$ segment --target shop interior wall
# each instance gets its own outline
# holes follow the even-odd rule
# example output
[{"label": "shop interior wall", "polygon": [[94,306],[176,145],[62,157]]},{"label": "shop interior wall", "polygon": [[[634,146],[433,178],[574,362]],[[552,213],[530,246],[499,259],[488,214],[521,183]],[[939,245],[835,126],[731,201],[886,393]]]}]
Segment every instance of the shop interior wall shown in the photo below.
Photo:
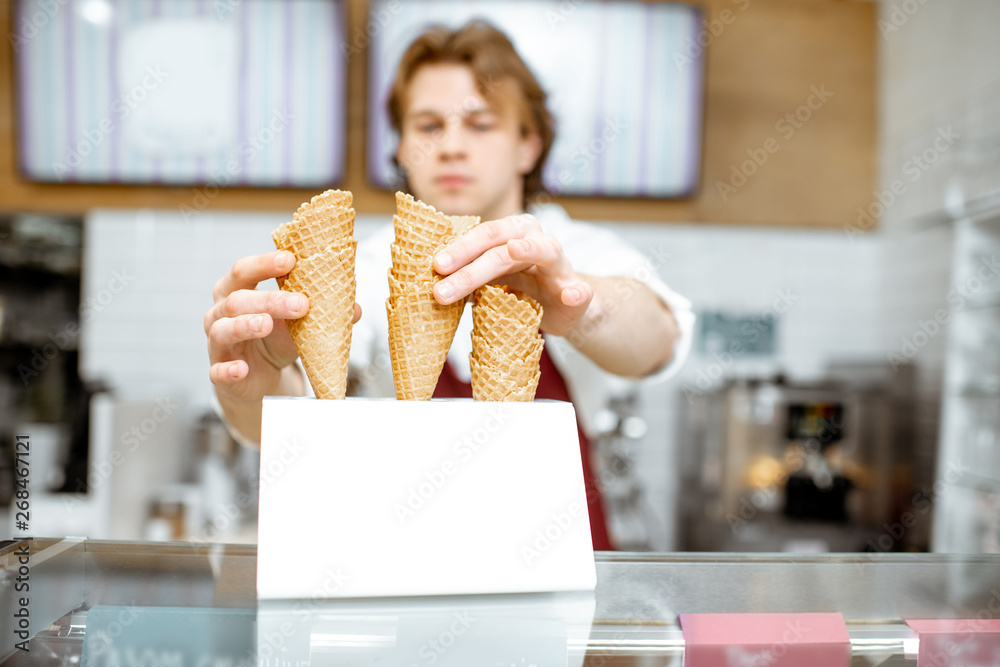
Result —
[{"label": "shop interior wall", "polygon": [[[857,207],[869,201],[875,180],[875,91],[876,3],[821,0],[703,0],[705,28],[698,41],[705,42],[706,72],[701,188],[693,197],[680,200],[589,198],[558,198],[571,214],[580,219],[770,225],[839,228],[853,221]],[[32,211],[82,213],[94,207],[153,208],[175,209],[191,204],[197,192],[193,187],[45,184],[26,181],[19,175],[16,156],[16,89],[13,40],[8,40],[0,54],[0,208],[5,212]],[[347,170],[342,187],[353,191],[358,211],[380,215],[393,211],[392,194],[372,187],[365,177],[366,59],[364,54],[349,60]],[[209,202],[210,210],[292,211],[313,193],[305,190],[232,188],[224,190]],[[780,148],[734,192],[720,193],[720,183],[729,183],[751,152],[760,149],[772,138]],[[791,136],[775,126],[806,103],[815,87],[832,93]],[[367,0],[347,0],[350,35],[366,26]],[[13,0],[0,0],[0,35],[16,34]],[[702,50],[700,44],[691,44],[691,54]]]}]

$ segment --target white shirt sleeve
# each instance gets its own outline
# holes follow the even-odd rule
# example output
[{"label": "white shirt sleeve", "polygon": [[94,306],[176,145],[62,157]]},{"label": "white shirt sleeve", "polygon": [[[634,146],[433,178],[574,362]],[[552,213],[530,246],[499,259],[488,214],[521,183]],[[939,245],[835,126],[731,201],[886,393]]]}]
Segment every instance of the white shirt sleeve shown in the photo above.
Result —
[{"label": "white shirt sleeve", "polygon": [[562,208],[556,205],[544,205],[532,211],[541,224],[543,230],[559,239],[565,254],[578,272],[598,276],[627,276],[645,284],[669,307],[677,323],[679,331],[671,360],[656,372],[641,379],[645,382],[664,381],[679,371],[689,353],[693,336],[695,317],[690,301],[667,286],[658,274],[668,256],[662,248],[651,248],[648,254],[642,253],[624,241],[612,231],[595,225],[571,220]]}]

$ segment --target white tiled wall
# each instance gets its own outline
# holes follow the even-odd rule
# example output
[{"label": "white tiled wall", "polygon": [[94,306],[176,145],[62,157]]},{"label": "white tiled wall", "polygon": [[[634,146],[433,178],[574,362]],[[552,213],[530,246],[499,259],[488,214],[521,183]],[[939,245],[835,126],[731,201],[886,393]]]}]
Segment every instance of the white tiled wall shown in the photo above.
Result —
[{"label": "white tiled wall", "polygon": [[[285,219],[282,215],[230,213],[204,214],[187,221],[173,211],[107,211],[95,211],[87,218],[83,298],[107,300],[82,334],[81,370],[88,378],[104,377],[123,398],[162,398],[169,395],[182,396],[194,417],[208,407],[211,393],[202,317],[211,304],[212,287],[238,257],[271,249],[270,231]],[[747,313],[764,312],[782,290],[795,300],[780,324],[780,355],[757,370],[782,369],[794,377],[816,377],[830,358],[879,355],[879,240],[873,235],[852,241],[841,231],[828,232],[700,226],[631,225],[608,223],[638,248],[656,249],[671,255],[660,271],[666,282],[693,301],[697,309],[723,309]],[[642,403],[651,430],[637,450],[635,470],[641,471],[651,505],[669,536],[673,533],[672,501],[676,487],[675,452],[686,443],[678,442],[675,419],[682,389],[715,360],[692,357],[679,376],[665,385],[642,389]],[[359,216],[357,234],[361,238],[386,219]],[[117,294],[110,293],[115,270],[128,282]],[[662,539],[659,549],[673,546],[671,538]],[[748,363],[741,359],[732,370],[746,369]]]},{"label": "white tiled wall", "polygon": [[[177,211],[93,211],[86,219],[82,302],[94,299],[101,309],[81,334],[81,375],[107,380],[122,396],[130,398],[154,398],[174,392],[187,396],[192,404],[208,405],[209,393],[206,339],[201,318],[212,303],[212,287],[238,257],[268,249],[269,232],[281,221],[270,215],[203,214],[187,223]],[[116,270],[129,279],[120,293],[111,294],[106,305],[97,300],[103,290],[106,296],[116,286],[111,283]]]},{"label": "white tiled wall", "polygon": [[[836,359],[883,359],[880,324],[880,240],[874,235],[851,242],[843,232],[698,226],[619,225],[614,226],[637,247],[665,247],[673,256],[660,272],[669,285],[692,300],[697,311],[720,310],[750,314],[767,312],[782,291],[792,302],[778,325],[779,354],[771,360],[736,359],[731,367],[721,364],[727,374],[767,374],[781,370],[797,381],[818,378],[827,362]],[[637,456],[636,470],[647,487],[652,505],[662,517],[668,538],[659,548],[675,548],[675,518],[668,509],[675,507],[678,480],[676,459],[680,448],[691,446],[678,430],[679,413],[687,404],[683,392],[697,390],[699,378],[720,369],[720,360],[693,353],[679,375],[665,385],[642,388],[641,398],[651,430]]]},{"label": "white tiled wall", "polygon": [[[885,243],[884,288],[886,349],[896,352],[919,331],[919,324],[947,306],[953,247],[953,226],[946,220],[1000,194],[1000,69],[1000,41],[995,38],[1000,21],[1000,4],[991,0],[957,0],[953,2],[906,3],[883,1],[880,8],[879,69],[881,191],[887,190],[895,180],[904,183],[905,193],[886,209],[883,219]],[[917,371],[916,452],[934,451],[938,443],[947,331],[932,337],[913,358]],[[934,159],[933,165],[917,166],[914,156]],[[896,9],[904,4],[919,7],[901,15]],[[953,137],[953,144],[938,139],[946,135]],[[924,481],[931,472],[924,469]]]},{"label": "white tiled wall", "polygon": [[[879,62],[879,124],[882,188],[899,178],[905,182],[906,194],[888,209],[885,218],[889,231],[912,225],[920,218],[945,209],[947,200],[953,210],[960,201],[971,202],[1000,192],[1000,72],[996,65],[1000,56],[1000,42],[995,38],[1000,21],[1000,4],[992,0],[960,0],[918,3],[919,9],[909,12],[904,21],[896,11],[896,5],[915,4],[889,0],[880,3]],[[912,159],[926,152],[935,161],[924,168]],[[949,147],[944,142],[934,143],[941,130],[956,137]]]}]

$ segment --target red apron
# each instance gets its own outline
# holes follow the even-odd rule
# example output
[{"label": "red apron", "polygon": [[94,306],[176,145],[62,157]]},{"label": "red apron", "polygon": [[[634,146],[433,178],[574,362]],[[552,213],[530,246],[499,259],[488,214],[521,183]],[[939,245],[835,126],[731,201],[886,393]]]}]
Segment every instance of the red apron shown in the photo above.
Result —
[{"label": "red apron", "polygon": [[[581,456],[588,506],[593,546],[594,550],[613,550],[607,530],[602,500],[599,489],[595,481],[590,462],[590,444],[578,422],[578,431],[581,450]],[[535,398],[572,402],[563,377],[549,356],[547,349],[543,349],[540,361],[540,379]],[[445,363],[433,396],[439,398],[472,397],[471,385],[459,379],[454,372],[449,363]]]}]

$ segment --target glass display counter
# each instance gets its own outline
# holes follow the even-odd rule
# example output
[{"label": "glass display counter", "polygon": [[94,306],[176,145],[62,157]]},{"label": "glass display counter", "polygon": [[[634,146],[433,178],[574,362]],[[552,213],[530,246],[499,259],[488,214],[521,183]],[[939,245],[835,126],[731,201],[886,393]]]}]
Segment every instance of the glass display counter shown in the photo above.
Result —
[{"label": "glass display counter", "polygon": [[[108,542],[81,539],[5,541],[0,549],[0,643],[3,665],[313,665],[514,665],[521,667],[549,665],[682,665],[685,646],[677,615],[695,613],[762,613],[839,612],[850,634],[852,665],[916,665],[918,641],[905,619],[968,619],[969,627],[1000,617],[1000,555],[875,554],[772,555],[600,552],[596,554],[597,586],[594,592],[510,595],[331,600],[320,590],[310,599],[258,603],[255,590],[256,554],[255,546],[181,543]],[[347,573],[331,570],[325,588],[332,593]],[[288,568],[295,568],[296,539],[288,537]]]}]

